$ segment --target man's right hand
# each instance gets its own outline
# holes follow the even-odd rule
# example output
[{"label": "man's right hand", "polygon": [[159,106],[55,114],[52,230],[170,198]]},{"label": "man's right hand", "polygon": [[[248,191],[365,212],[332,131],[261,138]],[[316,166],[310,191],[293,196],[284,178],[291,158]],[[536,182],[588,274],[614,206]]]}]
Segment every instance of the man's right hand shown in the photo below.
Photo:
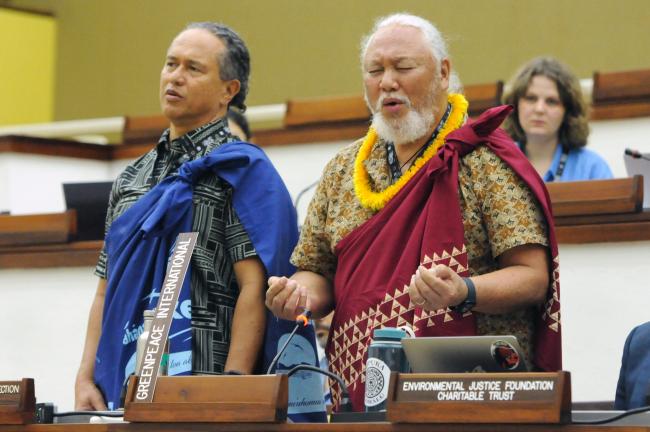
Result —
[{"label": "man's right hand", "polygon": [[75,410],[80,411],[98,411],[107,410],[107,407],[99,390],[93,381],[88,379],[77,379],[75,386]]},{"label": "man's right hand", "polygon": [[107,284],[106,280],[99,278],[97,290],[90,310],[86,338],[83,350],[82,358],[75,382],[75,409],[80,410],[105,410],[106,406],[102,396],[95,384],[93,379],[95,362],[99,340],[101,335],[101,326],[103,315],[103,309]]},{"label": "man's right hand", "polygon": [[298,315],[304,312],[304,310],[309,308],[309,300],[306,287],[295,280],[284,277],[271,276],[268,280],[268,288],[266,292],[265,304],[276,317],[287,320],[294,321]]}]

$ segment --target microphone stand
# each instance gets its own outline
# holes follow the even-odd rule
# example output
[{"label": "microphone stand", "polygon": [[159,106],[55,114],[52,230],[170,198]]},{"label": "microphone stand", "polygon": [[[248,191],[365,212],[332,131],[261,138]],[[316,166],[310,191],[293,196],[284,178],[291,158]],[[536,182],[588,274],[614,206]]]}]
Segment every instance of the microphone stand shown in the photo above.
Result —
[{"label": "microphone stand", "polygon": [[311,311],[306,310],[296,318],[296,325],[283,345],[271,362],[267,370],[267,375],[272,373],[271,372],[278,362],[280,357],[285,350],[301,324],[306,327],[311,316]]},{"label": "microphone stand", "polygon": [[[307,370],[325,375],[337,381],[341,389],[341,400],[339,406],[340,412],[350,412],[353,410],[346,384],[341,377],[333,373],[316,367],[311,365],[303,364],[294,366],[287,374],[289,377],[302,370]],[[303,313],[296,318],[296,324],[294,328],[287,339],[271,362],[267,371],[267,374],[271,374],[271,372],[276,365],[291,340],[300,326],[307,326],[312,312],[306,309]]]}]

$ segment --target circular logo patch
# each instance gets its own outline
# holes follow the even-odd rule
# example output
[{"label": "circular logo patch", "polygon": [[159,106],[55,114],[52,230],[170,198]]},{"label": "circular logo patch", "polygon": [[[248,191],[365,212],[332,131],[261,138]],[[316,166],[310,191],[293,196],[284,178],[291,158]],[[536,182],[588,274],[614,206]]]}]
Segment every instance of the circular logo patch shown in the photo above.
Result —
[{"label": "circular logo patch", "polygon": [[520,357],[518,353],[514,347],[508,343],[504,341],[499,340],[494,342],[491,347],[491,356],[495,359],[502,369],[507,370],[514,370],[519,366],[520,362]]},{"label": "circular logo patch", "polygon": [[375,407],[385,402],[388,392],[388,384],[390,376],[390,369],[383,361],[377,358],[368,358],[366,363],[365,380],[365,403],[366,407]]},{"label": "circular logo patch", "polygon": [[384,385],[384,379],[383,375],[379,369],[374,367],[371,367],[366,369],[366,397],[370,398],[374,398],[381,394]]}]

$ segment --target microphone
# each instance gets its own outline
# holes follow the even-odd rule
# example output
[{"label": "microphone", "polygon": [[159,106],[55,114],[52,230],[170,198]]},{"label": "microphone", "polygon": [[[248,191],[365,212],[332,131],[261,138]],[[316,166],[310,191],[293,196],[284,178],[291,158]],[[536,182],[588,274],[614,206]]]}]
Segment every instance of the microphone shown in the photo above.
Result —
[{"label": "microphone", "polygon": [[626,148],[624,152],[627,155],[633,158],[638,159],[650,160],[650,158],[646,156],[637,150],[633,149]]},{"label": "microphone", "polygon": [[[341,377],[333,373],[316,367],[311,365],[301,364],[293,367],[287,374],[289,377],[299,371],[306,370],[318,373],[323,374],[337,381],[341,389],[341,397],[339,405],[340,412],[352,412],[353,410],[346,384]],[[273,369],[276,365],[279,359],[300,326],[306,327],[312,314],[310,310],[305,310],[304,312],[296,317],[296,325],[281,348],[273,359],[266,373],[270,374]]]},{"label": "microphone", "polygon": [[285,350],[298,329],[302,324],[305,328],[308,324],[311,316],[311,311],[305,310],[303,314],[296,316],[296,325],[281,348],[271,362],[267,370],[267,374],[271,374],[271,372],[278,362],[280,357]]}]

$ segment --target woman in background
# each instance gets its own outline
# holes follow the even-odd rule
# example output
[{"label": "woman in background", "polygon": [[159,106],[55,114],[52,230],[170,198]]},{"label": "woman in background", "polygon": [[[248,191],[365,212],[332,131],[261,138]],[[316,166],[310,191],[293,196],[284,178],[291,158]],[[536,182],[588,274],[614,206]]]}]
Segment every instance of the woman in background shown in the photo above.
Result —
[{"label": "woman in background", "polygon": [[585,148],[589,132],[586,103],[583,98],[578,79],[571,73],[567,67],[555,59],[546,57],[538,57],[526,64],[514,77],[504,98],[504,102],[514,106],[514,110],[504,123],[504,128],[518,144],[545,182],[602,179],[613,178],[611,170],[603,158],[594,152]]}]

